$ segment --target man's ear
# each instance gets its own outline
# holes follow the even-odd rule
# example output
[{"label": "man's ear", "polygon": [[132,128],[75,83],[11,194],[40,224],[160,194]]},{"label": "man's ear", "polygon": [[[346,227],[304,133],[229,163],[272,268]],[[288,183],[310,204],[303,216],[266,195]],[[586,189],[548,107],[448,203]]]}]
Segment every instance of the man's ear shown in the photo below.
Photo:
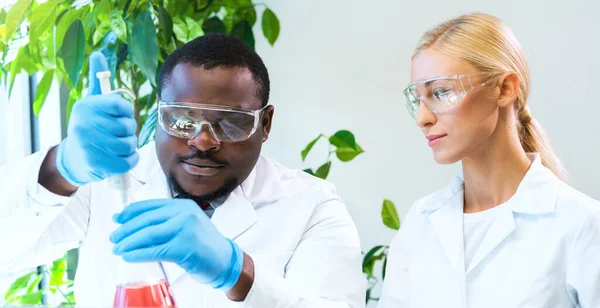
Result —
[{"label": "man's ear", "polygon": [[501,107],[507,107],[514,103],[519,93],[520,85],[520,78],[515,72],[511,72],[499,77],[498,84],[500,92],[498,99],[498,105]]},{"label": "man's ear", "polygon": [[263,114],[261,120],[261,127],[263,134],[262,141],[263,143],[267,141],[271,130],[273,117],[274,113],[274,106],[270,105],[263,112]]}]

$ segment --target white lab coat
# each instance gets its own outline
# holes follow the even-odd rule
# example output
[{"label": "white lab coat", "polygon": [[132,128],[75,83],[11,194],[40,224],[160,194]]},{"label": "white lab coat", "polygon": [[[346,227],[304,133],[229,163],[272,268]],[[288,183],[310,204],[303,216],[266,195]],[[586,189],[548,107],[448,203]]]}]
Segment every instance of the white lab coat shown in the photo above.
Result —
[{"label": "white lab coat", "polygon": [[[214,213],[211,220],[220,232],[240,245],[243,250],[253,258],[255,265],[255,281],[244,303],[232,303],[223,292],[198,283],[176,264],[164,263],[178,307],[255,307],[364,307],[366,281],[361,270],[361,254],[357,230],[342,201],[331,184],[299,171],[288,169],[262,156],[249,176]],[[105,181],[84,186],[73,197],[63,197],[52,194],[37,183],[39,168],[47,152],[31,155],[21,163],[0,167],[0,274],[49,262],[60,257],[69,249],[80,247],[80,259],[75,281],[75,298],[80,307],[112,307],[119,259],[113,255],[109,235],[118,227],[110,220],[113,214],[121,211],[120,206],[112,201],[115,193]],[[170,198],[171,194],[166,178],[157,160],[154,143],[140,149],[140,163],[127,174],[133,183],[130,193],[134,201],[159,198]]]},{"label": "white lab coat", "polygon": [[600,307],[600,202],[594,200],[563,183],[542,165],[539,155],[529,155],[534,161],[513,197],[498,208],[497,216],[485,235],[468,268],[465,269],[463,232],[464,181],[462,175],[444,189],[421,199],[414,203],[391,245],[386,276],[379,308],[427,307],[512,308],[572,307],[591,308]]}]

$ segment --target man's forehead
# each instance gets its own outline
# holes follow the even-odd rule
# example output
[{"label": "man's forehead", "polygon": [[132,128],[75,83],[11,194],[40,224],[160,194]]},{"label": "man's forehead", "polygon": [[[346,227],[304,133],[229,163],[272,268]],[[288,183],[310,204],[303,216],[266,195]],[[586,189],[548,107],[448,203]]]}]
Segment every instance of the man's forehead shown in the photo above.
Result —
[{"label": "man's forehead", "polygon": [[249,109],[254,109],[261,106],[260,100],[256,94],[257,86],[252,74],[248,68],[238,67],[217,66],[210,69],[206,69],[202,66],[196,66],[186,63],[180,63],[174,67],[161,93],[161,99],[165,101],[195,102],[239,107]]}]

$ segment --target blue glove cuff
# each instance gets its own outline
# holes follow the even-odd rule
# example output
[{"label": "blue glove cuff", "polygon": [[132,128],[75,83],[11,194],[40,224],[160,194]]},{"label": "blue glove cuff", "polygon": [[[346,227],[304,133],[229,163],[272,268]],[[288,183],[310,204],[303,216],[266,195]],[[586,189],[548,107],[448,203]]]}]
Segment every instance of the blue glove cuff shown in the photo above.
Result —
[{"label": "blue glove cuff", "polygon": [[72,185],[78,187],[85,185],[86,183],[81,182],[76,180],[73,176],[68,170],[65,166],[64,159],[66,159],[66,155],[64,154],[65,140],[62,141],[57,148],[56,159],[55,163],[57,170],[62,177],[68,182]]},{"label": "blue glove cuff", "polygon": [[[219,278],[215,279],[215,283],[222,282],[217,285],[213,285],[214,288],[222,290],[226,292],[230,291],[234,287],[238,280],[241,274],[243,268],[244,254],[242,250],[239,246],[229,239],[226,240],[231,244],[232,251],[232,255],[229,270],[222,274]],[[218,279],[222,277],[225,279]]]}]

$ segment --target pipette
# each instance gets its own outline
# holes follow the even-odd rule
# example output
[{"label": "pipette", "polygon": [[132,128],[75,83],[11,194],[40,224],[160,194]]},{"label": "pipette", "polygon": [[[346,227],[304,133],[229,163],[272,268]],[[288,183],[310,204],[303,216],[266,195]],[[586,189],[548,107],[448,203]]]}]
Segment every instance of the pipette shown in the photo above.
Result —
[{"label": "pipette", "polygon": [[[150,294],[153,299],[161,298],[163,300],[159,306],[164,307],[173,307],[174,303],[170,293],[170,284],[162,263],[158,262],[160,270],[166,284],[166,286],[162,283],[146,285],[142,284],[129,290],[122,290],[128,287],[118,286],[115,299],[115,307],[125,307],[138,301],[136,298],[140,296],[145,297]],[[108,179],[111,187],[119,193],[120,201],[124,207],[129,204],[128,191],[130,184],[126,174],[113,176]],[[99,80],[102,95],[113,94],[123,94],[127,96],[132,100],[135,100],[135,95],[127,89],[120,89],[112,90],[110,80],[111,74],[110,70],[96,73],[96,76]],[[135,296],[131,299],[122,299],[130,290]],[[157,293],[157,290],[163,290]],[[141,292],[140,290],[146,291]]]},{"label": "pipette", "polygon": [[[102,72],[98,72],[96,75],[100,82],[100,86],[102,95],[116,93],[128,95],[131,100],[135,100],[135,95],[130,91],[126,89],[120,89],[112,90],[110,81],[111,73],[110,71],[106,71]],[[124,173],[123,175],[119,175],[110,177],[109,180],[111,187],[119,192],[121,201],[125,207],[129,202],[127,192],[130,185],[129,184],[128,179]]]}]

